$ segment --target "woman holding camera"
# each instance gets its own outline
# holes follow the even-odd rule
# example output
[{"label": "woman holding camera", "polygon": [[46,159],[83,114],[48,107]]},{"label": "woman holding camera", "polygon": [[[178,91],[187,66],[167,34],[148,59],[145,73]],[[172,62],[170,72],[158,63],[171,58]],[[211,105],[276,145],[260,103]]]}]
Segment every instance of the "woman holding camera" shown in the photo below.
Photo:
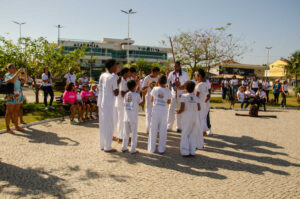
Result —
[{"label": "woman holding camera", "polygon": [[14,134],[14,133],[10,128],[10,119],[13,122],[17,131],[24,130],[18,126],[18,118],[20,111],[21,106],[24,100],[22,92],[21,83],[20,79],[19,78],[20,74],[23,73],[25,74],[25,79],[27,79],[27,72],[22,68],[18,69],[17,71],[15,65],[11,64],[6,65],[6,70],[9,72],[5,74],[4,80],[9,83],[13,83],[14,85],[14,90],[13,94],[7,94],[5,98],[6,104],[6,113],[5,117],[6,123],[6,131],[9,133]]}]

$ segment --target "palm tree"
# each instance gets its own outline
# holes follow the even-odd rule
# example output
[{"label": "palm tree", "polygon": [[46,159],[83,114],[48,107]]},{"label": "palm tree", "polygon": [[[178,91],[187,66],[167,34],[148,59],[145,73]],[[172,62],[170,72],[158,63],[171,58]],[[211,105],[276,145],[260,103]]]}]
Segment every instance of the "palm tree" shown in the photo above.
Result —
[{"label": "palm tree", "polygon": [[300,51],[297,51],[295,52],[287,59],[286,60],[288,64],[286,67],[287,73],[286,73],[288,78],[292,78],[295,77],[296,87],[297,85],[297,77],[299,77],[300,75]]}]

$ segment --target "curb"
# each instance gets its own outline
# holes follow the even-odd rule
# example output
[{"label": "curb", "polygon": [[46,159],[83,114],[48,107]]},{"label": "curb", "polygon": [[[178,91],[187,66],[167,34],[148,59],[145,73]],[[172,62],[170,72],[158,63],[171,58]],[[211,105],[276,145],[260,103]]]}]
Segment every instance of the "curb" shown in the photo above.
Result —
[{"label": "curb", "polygon": [[[42,120],[40,121],[34,122],[27,124],[20,125],[21,128],[24,128],[32,126],[41,124],[50,122],[54,121],[61,120],[64,118],[62,117],[58,117],[60,118],[55,118],[46,120]],[[6,131],[6,129],[2,130],[0,130],[0,133],[5,133]],[[14,128],[11,129],[14,130]]]}]

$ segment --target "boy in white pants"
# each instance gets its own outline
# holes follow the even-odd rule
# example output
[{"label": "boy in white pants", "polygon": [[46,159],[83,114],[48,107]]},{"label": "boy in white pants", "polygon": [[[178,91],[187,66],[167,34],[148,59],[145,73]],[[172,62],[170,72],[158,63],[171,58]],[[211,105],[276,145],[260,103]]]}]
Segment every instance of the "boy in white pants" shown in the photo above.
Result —
[{"label": "boy in white pants", "polygon": [[158,67],[154,67],[152,70],[151,74],[146,76],[144,79],[142,87],[142,91],[145,92],[146,92],[145,101],[146,99],[146,130],[147,134],[149,134],[150,124],[151,123],[152,109],[151,95],[150,94],[151,90],[155,87],[158,81],[158,77],[160,70]]},{"label": "boy in white pants", "polygon": [[100,133],[100,149],[105,151],[103,152],[115,152],[118,150],[113,149],[111,145],[112,145],[112,140],[114,128],[114,124],[113,111],[115,102],[115,98],[119,93],[117,82],[117,80],[114,76],[113,73],[117,72],[118,66],[119,65],[113,58],[112,60],[108,60],[105,66],[107,70],[108,71],[100,75],[99,87],[101,84],[101,90],[102,92],[98,97],[102,98],[97,102],[101,104],[100,105],[99,111],[101,109],[99,118],[101,118],[100,121],[99,127]]},{"label": "boy in white pants", "polygon": [[129,90],[126,94],[124,98],[125,109],[124,110],[124,130],[125,128],[123,139],[122,148],[122,152],[125,152],[129,150],[127,149],[128,145],[130,132],[132,132],[131,146],[131,150],[130,152],[131,154],[138,153],[136,149],[137,143],[137,133],[138,117],[139,105],[143,105],[144,103],[144,96],[142,101],[140,94],[136,92],[137,85],[135,81],[131,80],[127,82],[127,86]]},{"label": "boy in white pants", "polygon": [[118,135],[117,133],[118,138],[118,142],[121,143],[124,135],[124,97],[128,90],[127,85],[128,78],[130,77],[130,73],[128,68],[123,68],[121,71],[121,81],[119,85],[119,90],[120,92],[116,100],[116,104],[117,114],[117,127]]},{"label": "boy in white pants", "polygon": [[208,85],[206,82],[205,77],[205,73],[203,69],[198,69],[200,70],[196,71],[195,76],[197,80],[197,85],[195,90],[196,94],[196,95],[199,99],[200,104],[201,108],[199,116],[200,126],[198,133],[197,143],[197,147],[195,148],[202,150],[204,147],[204,142],[203,133],[208,130],[206,122],[207,115],[209,110],[209,105],[208,100],[209,102],[209,96]]},{"label": "boy in white pants", "polygon": [[195,155],[196,145],[197,135],[199,128],[199,115],[200,107],[199,98],[195,95],[193,94],[195,87],[195,83],[192,81],[188,81],[184,83],[185,90],[185,94],[182,94],[180,100],[180,108],[177,112],[177,114],[181,114],[182,116],[182,130],[180,146],[180,151],[181,155],[185,157],[187,156],[191,156]]},{"label": "boy in white pants", "polygon": [[168,110],[168,104],[170,104],[172,96],[170,91],[167,87],[166,89],[165,87],[167,83],[167,79],[164,75],[159,78],[158,83],[158,87],[154,87],[152,91],[151,92],[151,100],[153,103],[152,114],[148,144],[148,151],[154,153],[156,150],[156,146],[157,134],[159,131],[159,139],[158,152],[162,155],[165,151],[166,146],[167,130],[167,117],[166,117]]}]

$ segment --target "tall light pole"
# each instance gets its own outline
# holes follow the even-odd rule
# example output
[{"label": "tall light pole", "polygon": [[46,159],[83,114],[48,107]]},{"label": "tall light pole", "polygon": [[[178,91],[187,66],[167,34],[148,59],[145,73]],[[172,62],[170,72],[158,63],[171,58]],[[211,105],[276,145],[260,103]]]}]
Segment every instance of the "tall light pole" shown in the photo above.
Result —
[{"label": "tall light pole", "polygon": [[54,27],[58,28],[58,46],[60,42],[60,29],[64,27],[63,26],[59,24],[58,25]]},{"label": "tall light pole", "polygon": [[127,46],[128,44],[127,49],[127,64],[129,64],[129,46],[130,32],[130,15],[137,13],[132,10],[134,9],[130,9],[127,11],[122,10],[120,11],[128,15],[128,31]]},{"label": "tall light pole", "polygon": [[19,25],[19,38],[20,42],[19,40],[20,44],[21,42],[20,38],[21,39],[22,38],[21,31],[21,26],[25,24],[26,24],[26,22],[22,22],[12,21],[14,23],[18,25]]},{"label": "tall light pole", "polygon": [[269,51],[273,48],[271,47],[264,47],[266,48],[268,53],[267,54],[267,65],[269,65]]}]

